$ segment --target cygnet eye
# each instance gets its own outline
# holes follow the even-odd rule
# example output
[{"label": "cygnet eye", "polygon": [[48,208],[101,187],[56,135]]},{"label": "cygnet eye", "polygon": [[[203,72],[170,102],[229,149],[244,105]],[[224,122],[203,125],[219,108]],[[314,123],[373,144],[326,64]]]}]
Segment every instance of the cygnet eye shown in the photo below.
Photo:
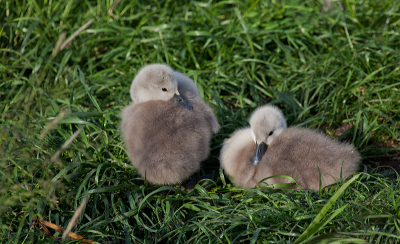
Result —
[{"label": "cygnet eye", "polygon": [[166,92],[168,90],[166,88],[162,88],[162,91]]},{"label": "cygnet eye", "polygon": [[273,132],[272,130],[269,134],[270,137],[273,133]]}]

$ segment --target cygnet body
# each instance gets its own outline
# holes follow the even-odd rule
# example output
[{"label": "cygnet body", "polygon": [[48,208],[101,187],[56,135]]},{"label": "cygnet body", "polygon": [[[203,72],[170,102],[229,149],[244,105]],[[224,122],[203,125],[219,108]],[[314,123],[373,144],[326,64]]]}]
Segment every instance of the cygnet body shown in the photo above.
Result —
[{"label": "cygnet body", "polygon": [[190,79],[182,74],[175,72],[168,66],[159,64],[145,66],[137,75],[132,83],[130,92],[133,103],[124,109],[121,114],[122,120],[121,129],[126,146],[129,158],[142,177],[147,179],[151,183],[159,185],[168,185],[182,182],[200,169],[200,163],[208,157],[211,134],[218,131],[219,125],[213,111],[200,97],[195,83]]},{"label": "cygnet body", "polygon": [[[294,127],[286,128],[286,122],[282,113],[278,108],[271,106],[264,106],[255,110],[250,119],[250,128],[239,129],[228,139],[224,143],[221,153],[221,166],[227,174],[233,177],[236,186],[243,188],[252,188],[265,178],[276,175],[286,175],[295,179],[302,189],[318,190],[320,183],[319,169],[321,173],[321,188],[340,181],[340,175],[344,180],[350,175],[357,172],[361,158],[358,152],[353,145],[336,141],[327,136],[309,129]],[[281,177],[274,177],[263,181],[268,184],[293,183],[289,179]]]}]

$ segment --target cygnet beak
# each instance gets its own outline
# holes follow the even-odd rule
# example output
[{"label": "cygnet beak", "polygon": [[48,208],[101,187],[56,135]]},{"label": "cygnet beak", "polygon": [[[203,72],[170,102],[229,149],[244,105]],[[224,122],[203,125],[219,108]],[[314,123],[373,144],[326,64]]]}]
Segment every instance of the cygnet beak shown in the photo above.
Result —
[{"label": "cygnet beak", "polygon": [[192,106],[187,102],[179,95],[178,94],[174,94],[174,96],[169,100],[176,103],[177,103],[182,106],[190,110],[192,110]]},{"label": "cygnet beak", "polygon": [[266,151],[268,147],[268,145],[263,142],[259,143],[261,144],[256,143],[256,147],[253,158],[252,159],[252,163],[253,161],[254,165],[258,165],[260,162]]}]

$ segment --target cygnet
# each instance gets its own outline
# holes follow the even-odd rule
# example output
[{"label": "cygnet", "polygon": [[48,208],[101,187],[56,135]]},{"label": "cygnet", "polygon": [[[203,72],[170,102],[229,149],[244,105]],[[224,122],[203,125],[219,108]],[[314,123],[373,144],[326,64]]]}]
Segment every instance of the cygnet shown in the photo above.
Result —
[{"label": "cygnet", "polygon": [[[357,172],[361,158],[359,153],[353,145],[336,141],[325,135],[306,128],[294,127],[287,128],[285,119],[282,113],[277,107],[266,105],[255,110],[249,121],[251,127],[238,130],[228,139],[224,141],[220,157],[221,166],[227,175],[233,176],[235,185],[242,188],[252,188],[265,178],[276,175],[286,175],[295,179],[302,189],[318,190],[320,185],[320,172],[321,174],[321,188],[339,182],[341,175],[344,180],[352,174]],[[289,179],[281,177],[274,177],[262,181],[268,184],[293,183]]]},{"label": "cygnet", "polygon": [[129,158],[142,177],[151,183],[158,185],[167,185],[181,183],[200,169],[200,163],[208,157],[210,149],[209,145],[212,133],[219,131],[219,125],[212,108],[207,105],[200,97],[195,83],[183,74],[173,71],[170,67],[160,64],[147,65],[139,71],[132,83],[130,93],[133,103],[124,109],[121,114],[122,120],[121,129],[126,146]]}]

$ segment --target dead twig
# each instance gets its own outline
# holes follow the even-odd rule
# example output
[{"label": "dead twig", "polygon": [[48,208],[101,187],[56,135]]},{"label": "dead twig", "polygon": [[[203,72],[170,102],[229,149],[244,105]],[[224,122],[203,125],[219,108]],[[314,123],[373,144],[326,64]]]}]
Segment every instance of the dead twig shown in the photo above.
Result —
[{"label": "dead twig", "polygon": [[80,205],[76,210],[73,216],[69,222],[69,223],[66,230],[65,231],[62,236],[62,240],[66,240],[65,239],[69,234],[75,225],[79,217],[80,217],[83,210],[86,205],[88,200],[88,196],[86,196]]},{"label": "dead twig", "polygon": [[62,50],[75,38],[84,30],[93,23],[95,19],[91,19],[76,31],[61,45],[60,50]]},{"label": "dead twig", "polygon": [[[42,228],[41,233],[46,232],[46,235],[51,238],[55,240],[62,240],[59,238],[57,238],[52,235],[50,231],[47,227],[48,227],[62,234],[65,232],[65,229],[50,222],[36,218],[35,217],[33,225],[36,226],[38,225]],[[78,240],[83,241],[80,243],[87,243],[94,244],[94,241],[84,237],[72,232],[69,232],[68,234],[68,238],[72,240]]]}]

